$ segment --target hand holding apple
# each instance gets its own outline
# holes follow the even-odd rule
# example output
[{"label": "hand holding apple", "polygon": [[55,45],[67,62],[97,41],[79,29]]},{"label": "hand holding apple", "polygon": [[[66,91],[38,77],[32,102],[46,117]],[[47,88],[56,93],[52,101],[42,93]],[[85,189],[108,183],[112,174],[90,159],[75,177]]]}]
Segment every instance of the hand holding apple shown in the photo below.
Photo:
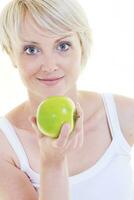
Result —
[{"label": "hand holding apple", "polygon": [[70,132],[69,130],[70,134],[74,128],[76,119],[77,117],[76,113],[77,114],[74,102],[68,97],[64,96],[53,96],[49,97],[40,103],[40,104],[37,109],[37,113],[36,116],[37,120],[37,124],[38,128],[42,134],[46,135],[53,138],[58,138],[61,128],[64,125],[62,124],[69,123],[70,125]]},{"label": "hand holding apple", "polygon": [[35,131],[37,135],[39,145],[40,149],[41,160],[44,160],[46,164],[47,163],[56,163],[64,159],[66,155],[66,153],[80,148],[83,144],[84,135],[83,134],[83,111],[79,103],[77,103],[76,106],[77,113],[79,116],[76,115],[74,128],[72,132],[72,134],[70,134],[70,130],[69,132],[70,127],[68,127],[68,123],[64,123],[64,125],[62,125],[58,138],[55,138],[46,136],[46,134],[42,134],[37,126],[37,117],[35,116],[31,116],[30,120]]}]

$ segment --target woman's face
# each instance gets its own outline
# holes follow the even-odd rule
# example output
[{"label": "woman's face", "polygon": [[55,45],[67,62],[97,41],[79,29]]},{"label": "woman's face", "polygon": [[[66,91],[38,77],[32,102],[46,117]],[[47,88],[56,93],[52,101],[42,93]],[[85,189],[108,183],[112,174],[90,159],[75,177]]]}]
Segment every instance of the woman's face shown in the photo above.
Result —
[{"label": "woman's face", "polygon": [[[18,48],[14,48],[14,62],[17,66],[22,80],[27,89],[30,94],[37,95],[43,97],[43,96],[58,95],[63,95],[68,92],[74,88],[77,80],[80,73],[81,65],[81,47],[79,39],[76,33],[72,33],[67,37],[63,38],[63,36],[52,36],[50,32],[45,29],[38,27],[31,18],[27,15],[22,25],[22,29],[21,34],[22,41]],[[50,35],[50,37],[46,36],[45,34]]]}]

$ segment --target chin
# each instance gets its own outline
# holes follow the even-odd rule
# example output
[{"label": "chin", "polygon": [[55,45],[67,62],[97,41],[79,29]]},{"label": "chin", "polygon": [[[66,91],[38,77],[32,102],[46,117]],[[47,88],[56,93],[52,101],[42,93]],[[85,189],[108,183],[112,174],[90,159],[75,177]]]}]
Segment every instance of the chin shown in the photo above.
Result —
[{"label": "chin", "polygon": [[70,88],[66,81],[63,81],[61,82],[56,85],[52,86],[48,86],[40,84],[37,84],[37,81],[35,86],[35,84],[32,84],[30,88],[29,88],[30,90],[28,92],[32,93],[32,96],[37,96],[41,97],[41,99],[51,96],[65,96],[68,92],[70,89]]},{"label": "chin", "polygon": [[46,89],[46,87],[43,91],[42,89],[38,90],[36,94],[39,94],[37,95],[42,97],[40,98],[45,98],[51,96],[64,96],[67,92],[68,91],[67,88],[63,87],[60,87],[56,88]]}]

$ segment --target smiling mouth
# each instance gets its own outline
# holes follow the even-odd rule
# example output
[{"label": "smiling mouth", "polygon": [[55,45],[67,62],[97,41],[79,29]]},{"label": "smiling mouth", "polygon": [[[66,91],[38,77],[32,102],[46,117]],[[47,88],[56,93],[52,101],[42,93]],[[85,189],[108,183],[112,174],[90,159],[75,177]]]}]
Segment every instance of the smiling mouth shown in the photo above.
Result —
[{"label": "smiling mouth", "polygon": [[59,77],[55,78],[43,79],[37,78],[38,80],[43,81],[55,81],[60,79],[64,77]]},{"label": "smiling mouth", "polygon": [[47,86],[53,86],[58,84],[60,80],[61,80],[65,77],[64,76],[62,77],[54,77],[56,78],[43,79],[37,78],[37,80],[41,82],[41,83],[46,85]]}]

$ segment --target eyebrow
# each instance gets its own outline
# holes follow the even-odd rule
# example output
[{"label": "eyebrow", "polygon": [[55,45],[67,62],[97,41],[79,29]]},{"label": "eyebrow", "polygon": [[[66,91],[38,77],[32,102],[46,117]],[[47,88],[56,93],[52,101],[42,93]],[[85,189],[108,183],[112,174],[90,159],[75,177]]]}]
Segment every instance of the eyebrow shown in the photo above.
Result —
[{"label": "eyebrow", "polygon": [[[67,35],[65,36],[64,36],[56,40],[55,43],[57,43],[61,40],[68,37],[72,37],[72,35]],[[32,41],[23,40],[23,42],[27,42],[35,44],[40,44],[38,42]]]}]

